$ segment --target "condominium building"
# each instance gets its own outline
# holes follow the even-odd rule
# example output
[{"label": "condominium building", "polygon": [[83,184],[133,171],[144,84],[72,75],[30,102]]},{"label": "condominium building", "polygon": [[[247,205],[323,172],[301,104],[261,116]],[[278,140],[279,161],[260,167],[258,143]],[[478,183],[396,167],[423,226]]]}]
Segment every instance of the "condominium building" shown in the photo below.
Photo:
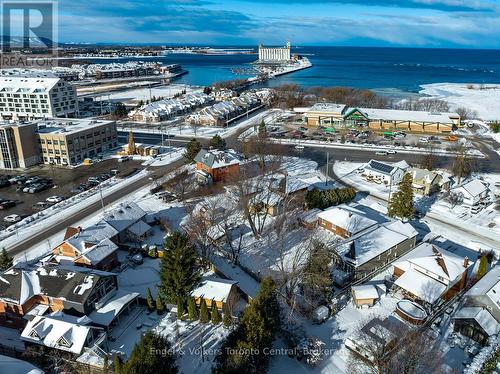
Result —
[{"label": "condominium building", "polygon": [[43,163],[67,165],[77,165],[87,158],[91,158],[118,146],[116,123],[113,121],[55,119],[51,120],[39,121],[37,132],[41,156]]},{"label": "condominium building", "polygon": [[2,119],[27,120],[42,118],[61,117],[76,117],[78,113],[78,107],[76,89],[72,84],[61,78],[49,71],[9,69],[0,71],[0,115]]},{"label": "condominium building", "polygon": [[37,137],[36,132],[37,127],[36,123],[6,123],[0,123],[0,168],[5,169],[26,168],[34,165],[40,162],[40,156],[36,140]]}]

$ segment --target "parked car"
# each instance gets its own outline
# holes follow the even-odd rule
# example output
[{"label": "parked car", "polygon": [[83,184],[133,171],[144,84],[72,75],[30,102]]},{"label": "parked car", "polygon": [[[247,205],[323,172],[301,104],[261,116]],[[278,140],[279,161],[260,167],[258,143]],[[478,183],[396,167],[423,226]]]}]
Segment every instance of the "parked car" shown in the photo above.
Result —
[{"label": "parked car", "polygon": [[425,137],[420,137],[419,140],[419,142],[424,143],[429,143],[429,138]]},{"label": "parked car", "polygon": [[388,155],[388,152],[386,151],[379,151],[374,153],[376,154],[374,155],[384,155],[384,156]]},{"label": "parked car", "polygon": [[38,211],[43,210],[51,206],[52,205],[47,202],[39,202],[32,205],[32,209],[35,211]]},{"label": "parked car", "polygon": [[125,162],[130,160],[130,157],[128,156],[120,156],[122,157],[118,158],[118,162]]},{"label": "parked car", "polygon": [[51,196],[46,199],[46,202],[53,203],[58,203],[64,200],[64,197],[55,195],[56,196]]},{"label": "parked car", "polygon": [[1,202],[0,203],[0,210],[3,210],[11,208],[15,206],[16,205],[15,201],[9,200],[5,200]]},{"label": "parked car", "polygon": [[300,150],[301,151],[305,149],[306,148],[302,145],[296,145],[295,148],[296,150]]},{"label": "parked car", "polygon": [[7,178],[8,177],[2,177],[4,178],[0,178],[0,187],[6,187],[11,185],[9,184],[11,184]]},{"label": "parked car", "polygon": [[387,153],[390,154],[397,154],[397,151],[395,150],[388,150]]},{"label": "parked car", "polygon": [[13,215],[9,215],[5,217],[4,216],[4,221],[10,223],[15,223],[21,221],[22,217],[16,214],[11,214]]}]

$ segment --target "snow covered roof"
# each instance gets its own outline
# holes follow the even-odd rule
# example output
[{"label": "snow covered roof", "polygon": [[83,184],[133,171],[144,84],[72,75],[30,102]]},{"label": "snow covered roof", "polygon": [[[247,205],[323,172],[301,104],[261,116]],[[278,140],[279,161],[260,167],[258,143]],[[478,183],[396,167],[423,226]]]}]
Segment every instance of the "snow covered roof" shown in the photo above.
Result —
[{"label": "snow covered roof", "polygon": [[61,266],[45,265],[43,266],[17,267],[9,269],[2,274],[0,284],[0,299],[6,300],[18,304],[23,304],[28,300],[35,295],[44,295],[83,304],[100,278],[106,276],[112,276],[115,274],[96,271],[95,270],[76,266],[65,268]]},{"label": "snow covered roof", "polygon": [[500,266],[497,266],[492,269],[486,274],[472,287],[468,290],[465,296],[468,297],[481,296],[485,295],[491,299],[493,304],[497,306],[498,309],[500,309]]},{"label": "snow covered roof", "polygon": [[462,191],[460,192],[465,193],[472,197],[475,197],[480,195],[488,191],[488,187],[483,184],[480,180],[476,179],[473,180],[468,182],[456,188],[456,189]]},{"label": "snow covered roof", "polygon": [[377,224],[377,222],[369,218],[362,212],[353,207],[346,205],[339,205],[339,206],[328,209],[318,214],[318,218],[329,222],[336,226],[344,229],[353,235],[361,231]]},{"label": "snow covered roof", "polygon": [[399,169],[401,169],[397,166],[393,165],[374,160],[371,160],[366,164],[365,169],[367,169],[379,173],[387,175],[393,175]]},{"label": "snow covered roof", "polygon": [[464,271],[472,265],[472,262],[468,262],[467,266],[464,267],[465,258],[443,249],[433,244],[427,243],[421,243],[421,244],[401,258],[400,260],[394,263],[394,266],[406,271],[410,269],[415,269],[423,273],[430,273],[447,283],[452,282],[462,275]]},{"label": "snow covered roof", "polygon": [[119,232],[123,231],[141,219],[146,215],[146,212],[142,209],[134,202],[130,202],[121,204],[115,209],[109,213],[105,215],[104,221],[111,225],[113,227]]},{"label": "snow covered roof", "polygon": [[298,191],[307,189],[308,184],[303,181],[297,177],[293,176],[288,176],[288,175],[281,178],[275,178],[271,184],[271,188],[279,189],[282,193],[290,194]]},{"label": "snow covered roof", "polygon": [[410,224],[396,221],[391,222],[374,226],[359,232],[353,237],[347,240],[338,248],[345,258],[358,266],[363,264],[410,238],[414,237],[417,233]]},{"label": "snow covered roof", "polygon": [[138,298],[140,294],[135,292],[129,293],[122,290],[118,290],[114,297],[108,301],[100,308],[92,312],[89,317],[93,322],[99,325],[105,326],[109,326],[113,320],[117,317],[124,308],[134,300]]},{"label": "snow covered roof", "polygon": [[420,272],[413,269],[406,270],[396,281],[395,284],[396,285],[411,293],[421,299],[432,304],[439,299],[446,289],[446,285]]},{"label": "snow covered roof", "polygon": [[412,175],[413,181],[414,183],[421,184],[430,184],[439,176],[438,174],[433,172],[426,169],[415,168],[411,168],[407,171]]},{"label": "snow covered roof", "polygon": [[316,103],[310,108],[309,108],[307,112],[312,112],[327,113],[325,114],[332,113],[336,113],[341,114],[347,106],[345,104],[327,103]]},{"label": "snow covered roof", "polygon": [[352,290],[356,299],[378,299],[379,297],[378,291],[374,285],[360,285],[358,286],[354,286],[353,285]]},{"label": "snow covered roof", "polygon": [[108,239],[104,239],[104,240],[82,252],[82,256],[88,259],[91,264],[97,264],[118,249],[118,247],[115,243]]},{"label": "snow covered roof", "polygon": [[399,121],[430,122],[428,123],[440,123],[454,125],[452,118],[459,118],[458,114],[455,113],[439,112],[413,111],[403,110],[386,109],[364,108],[356,108],[360,111],[368,118],[372,120]]},{"label": "snow covered roof", "polygon": [[210,168],[215,169],[235,165],[240,163],[238,156],[232,151],[223,151],[215,149],[209,150],[202,149],[196,156],[194,160],[205,165]]},{"label": "snow covered roof", "polygon": [[87,325],[82,325],[78,324],[77,317],[66,315],[60,317],[59,315],[52,315],[48,316],[37,316],[31,321],[29,321],[21,334],[21,339],[25,341],[42,345],[48,347],[76,354],[80,354],[82,351],[92,327]]},{"label": "snow covered roof", "polygon": [[500,324],[489,312],[486,308],[480,307],[462,307],[453,318],[456,319],[473,319],[477,321],[477,322],[489,336],[491,336],[500,333]]},{"label": "snow covered roof", "polygon": [[192,296],[206,299],[211,300],[220,301],[225,302],[230,293],[231,289],[234,285],[239,283],[234,281],[211,276],[203,278],[198,286],[191,293]]},{"label": "snow covered roof", "polygon": [[44,374],[44,372],[28,362],[11,357],[0,355],[0,366],[3,372],[11,374]]},{"label": "snow covered roof", "polygon": [[134,235],[138,237],[142,236],[148,232],[152,228],[148,224],[142,221],[138,221],[128,228],[127,230]]},{"label": "snow covered roof", "polygon": [[79,228],[77,229],[75,234],[66,240],[70,244],[76,249],[80,251],[82,250],[81,243],[83,242],[96,244],[105,239],[109,239],[113,237],[118,234],[118,231],[112,226],[105,221],[102,220],[97,223],[93,225],[87,227],[83,229]]}]

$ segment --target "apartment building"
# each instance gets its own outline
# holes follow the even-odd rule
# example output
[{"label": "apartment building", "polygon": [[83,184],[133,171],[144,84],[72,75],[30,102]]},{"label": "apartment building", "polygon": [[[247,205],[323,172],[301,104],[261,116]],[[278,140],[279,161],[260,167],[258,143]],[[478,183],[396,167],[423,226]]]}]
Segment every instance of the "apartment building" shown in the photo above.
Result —
[{"label": "apartment building", "polygon": [[113,121],[56,119],[52,119],[38,122],[38,127],[37,134],[41,156],[44,163],[64,165],[77,165],[87,158],[91,158],[118,146],[116,123]]},{"label": "apartment building", "polygon": [[76,117],[78,113],[78,107],[76,89],[72,84],[61,78],[49,71],[9,69],[0,71],[0,116],[2,119],[23,120],[28,120],[41,118],[60,117]]},{"label": "apartment building", "polygon": [[27,168],[40,162],[40,156],[37,144],[37,135],[36,133],[37,127],[36,123],[6,123],[0,123],[0,168],[5,169]]}]

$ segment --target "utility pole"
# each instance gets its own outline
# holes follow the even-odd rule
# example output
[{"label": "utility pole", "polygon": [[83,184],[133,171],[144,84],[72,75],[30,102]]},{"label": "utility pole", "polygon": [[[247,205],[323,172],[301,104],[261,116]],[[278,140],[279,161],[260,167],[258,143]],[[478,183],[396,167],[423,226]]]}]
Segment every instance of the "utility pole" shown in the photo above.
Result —
[{"label": "utility pole", "polygon": [[101,186],[99,183],[99,187],[100,197],[101,203],[103,215],[105,214],[105,207],[103,199],[102,190]]},{"label": "utility pole", "polygon": [[326,185],[328,185],[329,173],[329,168],[328,170],[329,164],[329,153],[327,150],[326,155]]}]

